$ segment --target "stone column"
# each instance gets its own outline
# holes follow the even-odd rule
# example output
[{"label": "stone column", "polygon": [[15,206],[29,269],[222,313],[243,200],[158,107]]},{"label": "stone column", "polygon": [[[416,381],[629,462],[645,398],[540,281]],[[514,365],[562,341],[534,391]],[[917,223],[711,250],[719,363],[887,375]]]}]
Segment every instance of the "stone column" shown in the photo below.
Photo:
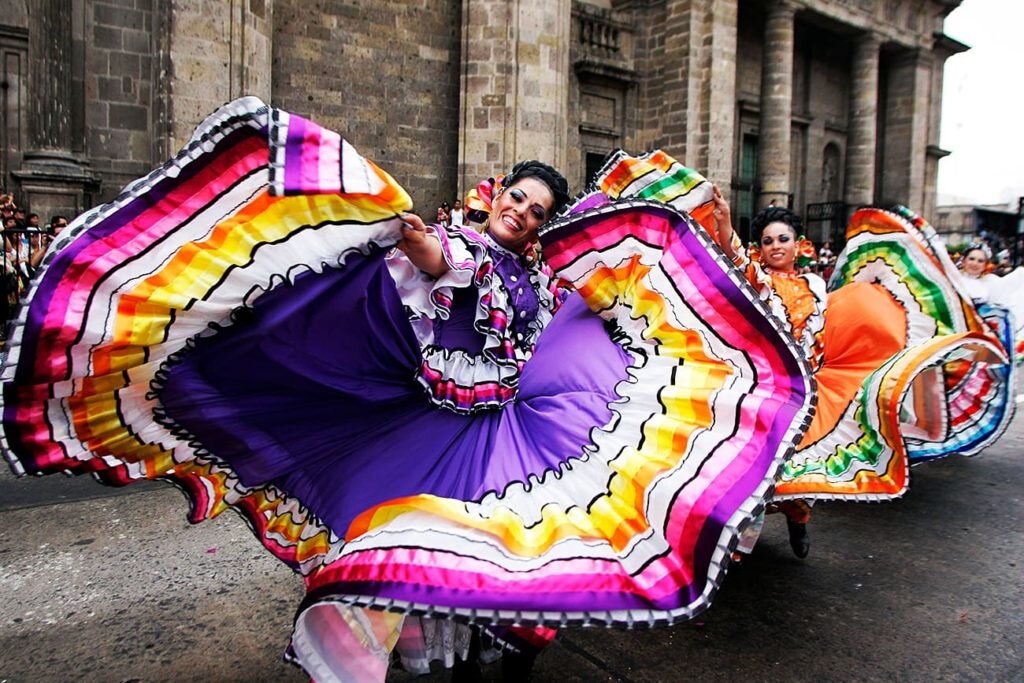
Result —
[{"label": "stone column", "polygon": [[699,99],[694,91],[695,72],[699,71],[700,65],[695,63],[696,44],[704,37],[699,35],[701,10],[704,3],[691,0],[667,0],[665,4],[663,53],[664,71],[660,84],[663,95],[663,114],[659,117],[661,122],[661,136],[657,145],[683,163],[695,168],[700,168],[700,162],[691,149],[692,136],[696,135]]},{"label": "stone column", "polygon": [[909,50],[892,61],[888,71],[884,137],[885,143],[882,148],[881,187],[877,193],[880,199],[900,202],[916,210],[924,206],[925,171],[927,156],[928,130],[933,61],[930,52]]},{"label": "stone column", "polygon": [[770,4],[765,27],[760,104],[760,116],[758,150],[758,171],[760,190],[757,200],[757,209],[764,208],[774,199],[779,207],[788,205],[790,189],[790,164],[793,58],[794,48],[794,5],[787,0],[781,0]]},{"label": "stone column", "polygon": [[[245,3],[232,0],[170,2],[170,15],[167,19],[169,35],[162,38],[167,44],[170,73],[166,87],[171,108],[169,112],[170,149],[175,150],[188,141],[195,127],[206,117],[223,104],[243,95],[255,95],[270,104],[272,91],[274,1],[270,0],[253,0]],[[314,64],[318,55],[309,56],[309,64]]]},{"label": "stone column", "polygon": [[859,36],[855,44],[851,74],[851,88],[846,165],[846,179],[844,200],[851,209],[872,203],[875,199],[876,150],[879,77],[879,38],[872,34]]},{"label": "stone column", "polygon": [[505,172],[518,160],[536,158],[560,168],[564,167],[567,153],[568,99],[570,77],[568,49],[571,31],[571,0],[463,0],[463,56],[460,105],[461,121],[459,136],[459,195],[463,195],[482,178]]},{"label": "stone column", "polygon": [[38,151],[71,152],[70,104],[71,88],[71,70],[69,48],[71,44],[71,22],[67,19],[71,14],[71,0],[50,0],[45,2],[32,3],[29,12],[30,22],[29,59],[30,86],[29,91],[29,148]]},{"label": "stone column", "polygon": [[40,0],[28,4],[29,34],[28,46],[29,64],[28,97],[29,101],[28,146],[20,168],[12,174],[17,182],[18,199],[31,211],[39,213],[44,224],[54,213],[76,215],[91,205],[91,194],[99,188],[99,178],[90,172],[84,162],[73,154],[71,114],[73,105],[71,60],[72,38],[72,0]]},{"label": "stone column", "polygon": [[734,172],[736,129],[736,65],[738,41],[737,32],[738,9],[735,1],[713,0],[711,9],[710,54],[709,70],[711,83],[708,108],[708,132],[706,173],[708,178],[717,183],[728,196]]}]

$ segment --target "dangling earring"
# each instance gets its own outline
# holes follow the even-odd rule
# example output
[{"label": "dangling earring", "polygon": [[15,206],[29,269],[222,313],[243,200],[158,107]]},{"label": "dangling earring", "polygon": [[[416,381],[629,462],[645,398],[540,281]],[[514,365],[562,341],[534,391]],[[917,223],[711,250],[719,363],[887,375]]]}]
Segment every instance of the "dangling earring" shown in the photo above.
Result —
[{"label": "dangling earring", "polygon": [[540,255],[540,246],[535,242],[531,242],[526,245],[522,254],[520,255],[525,266],[530,267],[534,266],[539,261]]}]

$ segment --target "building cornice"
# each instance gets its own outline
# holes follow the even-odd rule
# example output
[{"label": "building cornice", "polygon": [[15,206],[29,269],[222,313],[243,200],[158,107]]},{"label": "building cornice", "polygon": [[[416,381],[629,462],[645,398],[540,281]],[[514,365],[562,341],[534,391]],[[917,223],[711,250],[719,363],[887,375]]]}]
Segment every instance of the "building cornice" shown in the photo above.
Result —
[{"label": "building cornice", "polygon": [[944,53],[944,58],[971,50],[970,46],[943,33],[939,32],[933,34],[935,51]]}]

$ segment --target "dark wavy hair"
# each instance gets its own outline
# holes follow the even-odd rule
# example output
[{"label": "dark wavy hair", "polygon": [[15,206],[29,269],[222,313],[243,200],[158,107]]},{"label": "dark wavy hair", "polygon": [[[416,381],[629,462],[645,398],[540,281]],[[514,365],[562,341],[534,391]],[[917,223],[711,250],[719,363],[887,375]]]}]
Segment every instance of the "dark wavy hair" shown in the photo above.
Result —
[{"label": "dark wavy hair", "polygon": [[785,207],[768,207],[763,210],[754,217],[751,224],[751,229],[753,234],[757,235],[757,239],[760,240],[764,229],[770,224],[776,222],[781,222],[789,226],[794,231],[794,237],[799,238],[802,232],[802,220],[799,215]]},{"label": "dark wavy hair", "polygon": [[551,191],[555,201],[549,214],[554,215],[569,202],[570,198],[568,183],[564,176],[551,166],[536,160],[527,160],[517,163],[502,181],[503,188],[508,188],[522,179],[532,177],[544,183]]}]

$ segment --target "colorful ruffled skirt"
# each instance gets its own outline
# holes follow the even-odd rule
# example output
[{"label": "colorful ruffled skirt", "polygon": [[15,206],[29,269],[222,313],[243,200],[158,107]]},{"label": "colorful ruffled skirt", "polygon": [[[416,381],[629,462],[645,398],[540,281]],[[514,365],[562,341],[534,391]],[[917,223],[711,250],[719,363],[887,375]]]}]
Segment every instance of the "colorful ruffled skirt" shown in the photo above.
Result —
[{"label": "colorful ruffled skirt", "polygon": [[863,208],[852,217],[847,233],[848,241],[838,260],[831,283],[824,333],[824,357],[815,376],[818,384],[818,411],[802,442],[783,468],[775,493],[777,499],[889,500],[903,495],[908,490],[911,465],[953,454],[976,455],[1002,435],[1014,415],[1014,373],[1012,333],[1005,315],[986,309],[987,320],[957,286],[959,275],[931,226],[911,211],[901,208],[891,211]]},{"label": "colorful ruffled skirt", "polygon": [[[823,355],[815,372],[815,412],[810,426],[780,472],[772,500],[818,500],[881,501],[899,497],[908,490],[910,465],[953,454],[976,455],[1002,435],[1014,415],[1013,317],[995,305],[978,309],[961,286],[960,276],[930,224],[902,206],[892,211],[866,209],[856,212],[849,225],[846,244],[834,268],[822,330]],[[640,158],[616,153],[595,179],[601,193],[613,199],[653,199],[687,211],[710,235],[716,231],[712,184],[658,150]]]},{"label": "colorful ruffled skirt", "polygon": [[[503,639],[546,637],[540,627],[597,624],[647,628],[689,618],[707,607],[721,582],[739,532],[769,499],[780,467],[812,417],[813,381],[796,345],[701,228],[677,207],[645,199],[579,202],[573,213],[547,226],[541,238],[546,259],[576,290],[545,329],[522,371],[515,399],[498,409],[458,413],[433,405],[414,376],[422,356],[405,308],[386,267],[387,253],[400,237],[398,213],[412,205],[402,188],[335,134],[246,97],[211,115],[177,158],[126,188],[120,198],[81,217],[59,237],[17,318],[3,375],[3,449],[17,473],[86,472],[111,485],[156,478],[173,482],[187,494],[196,523],[230,509],[241,514],[267,549],[302,575],[309,593],[296,618],[292,654],[316,680],[380,677],[404,614],[488,625]],[[376,658],[369,665],[353,664],[357,650]]]}]

